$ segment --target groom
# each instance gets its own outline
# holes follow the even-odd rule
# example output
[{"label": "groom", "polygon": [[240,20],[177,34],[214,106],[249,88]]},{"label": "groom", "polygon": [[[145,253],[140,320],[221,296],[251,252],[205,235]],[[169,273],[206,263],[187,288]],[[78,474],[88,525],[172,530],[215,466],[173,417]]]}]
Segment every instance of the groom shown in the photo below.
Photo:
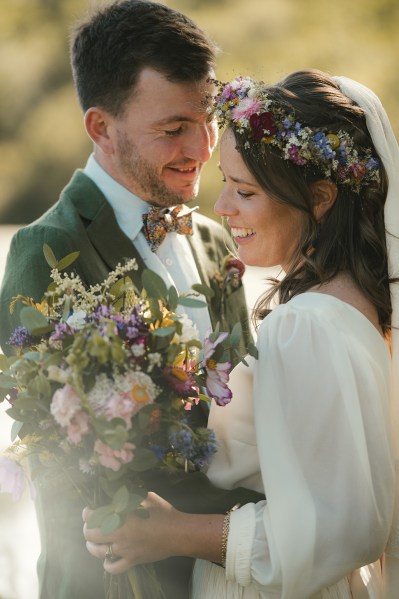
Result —
[{"label": "groom", "polygon": [[[184,236],[172,231],[162,238],[148,239],[145,234],[155,231],[147,212],[153,205],[166,210],[180,204],[188,212],[186,204],[197,195],[201,169],[210,157],[217,139],[217,130],[207,111],[215,59],[215,47],[200,29],[185,16],[161,4],[144,0],[123,0],[101,9],[75,28],[71,49],[73,74],[87,132],[94,144],[94,150],[83,170],[76,171],[55,205],[34,223],[18,231],[12,241],[0,295],[1,346],[6,353],[10,351],[7,341],[18,323],[18,310],[11,317],[9,307],[12,297],[22,294],[39,302],[50,281],[50,270],[43,256],[43,244],[48,244],[58,259],[78,249],[81,254],[72,267],[87,285],[101,283],[118,262],[135,257],[140,269],[129,274],[140,289],[142,269],[150,268],[183,293],[189,291],[193,282],[211,284],[226,253],[221,227],[211,220],[193,212],[193,235]],[[87,553],[82,533],[82,503],[73,493],[39,488],[36,504],[41,537],[42,552],[39,559],[40,599],[103,599],[102,564]],[[191,475],[188,489],[186,477],[174,485],[181,509],[222,513],[239,501],[243,503],[258,497],[242,489],[224,493],[211,487],[203,475]],[[222,301],[218,292],[205,308],[189,314],[202,334],[220,319],[223,304],[227,323],[243,322],[244,336],[249,336],[243,290],[241,286]],[[165,561],[158,565],[167,598],[184,599],[188,596],[183,565],[174,572],[172,563]],[[173,489],[162,488],[162,494],[174,503]]]}]

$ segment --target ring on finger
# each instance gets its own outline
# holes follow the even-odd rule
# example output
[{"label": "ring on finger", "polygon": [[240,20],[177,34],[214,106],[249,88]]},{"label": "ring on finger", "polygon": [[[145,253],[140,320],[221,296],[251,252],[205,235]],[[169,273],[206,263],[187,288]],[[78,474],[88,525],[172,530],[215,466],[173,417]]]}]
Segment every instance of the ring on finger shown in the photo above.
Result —
[{"label": "ring on finger", "polygon": [[109,545],[108,543],[108,548],[105,554],[105,559],[108,561],[112,562],[116,561],[120,558],[113,553],[112,544],[111,542]]}]

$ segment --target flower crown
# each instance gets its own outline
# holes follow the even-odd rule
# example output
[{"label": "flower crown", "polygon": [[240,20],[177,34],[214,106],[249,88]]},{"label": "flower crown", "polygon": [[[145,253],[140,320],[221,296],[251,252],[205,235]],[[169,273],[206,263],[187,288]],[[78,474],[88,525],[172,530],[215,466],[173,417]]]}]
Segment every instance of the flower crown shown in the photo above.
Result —
[{"label": "flower crown", "polygon": [[349,185],[357,194],[363,186],[380,180],[379,161],[373,156],[371,148],[363,149],[360,154],[356,148],[354,140],[346,131],[340,130],[334,133],[322,128],[314,130],[297,121],[293,113],[288,113],[269,98],[263,82],[257,82],[248,77],[238,77],[228,83],[215,82],[219,90],[214,100],[213,112],[217,119],[220,127],[231,124],[239,134],[247,134],[249,138],[245,143],[246,148],[250,147],[251,141],[276,147],[281,151],[284,159],[292,162],[298,166],[312,166],[322,171],[326,178],[332,178],[338,183]]}]

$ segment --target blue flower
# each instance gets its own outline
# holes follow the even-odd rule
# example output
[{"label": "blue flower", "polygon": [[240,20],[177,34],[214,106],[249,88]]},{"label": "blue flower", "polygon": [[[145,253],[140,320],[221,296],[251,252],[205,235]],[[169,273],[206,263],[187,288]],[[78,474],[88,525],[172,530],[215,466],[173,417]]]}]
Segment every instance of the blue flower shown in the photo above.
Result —
[{"label": "blue flower", "polygon": [[33,335],[24,327],[18,326],[14,331],[10,337],[8,343],[10,345],[19,347],[23,348],[32,345],[35,339]]}]

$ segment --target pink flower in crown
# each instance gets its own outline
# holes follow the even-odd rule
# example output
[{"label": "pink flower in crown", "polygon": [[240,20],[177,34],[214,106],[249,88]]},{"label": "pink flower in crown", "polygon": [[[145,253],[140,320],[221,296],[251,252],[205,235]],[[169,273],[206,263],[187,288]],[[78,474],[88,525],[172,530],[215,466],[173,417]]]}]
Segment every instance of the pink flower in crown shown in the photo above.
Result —
[{"label": "pink flower in crown", "polygon": [[354,179],[357,181],[361,181],[365,175],[366,173],[366,168],[363,164],[359,163],[354,163],[349,166],[349,170],[353,173]]},{"label": "pink flower in crown", "polygon": [[206,388],[209,395],[215,400],[218,405],[223,406],[230,402],[232,395],[231,390],[226,386],[229,379],[229,374],[231,367],[231,363],[227,361],[223,363],[217,363],[213,356],[215,352],[216,346],[224,340],[228,335],[227,331],[219,334],[215,341],[211,341],[207,336],[204,341],[204,356],[205,368],[207,373],[206,384]]},{"label": "pink flower in crown", "polygon": [[261,105],[260,101],[250,97],[246,97],[240,101],[238,105],[232,109],[232,114],[234,121],[239,121],[244,118],[248,119],[254,114],[259,111]]},{"label": "pink flower in crown", "polygon": [[79,410],[74,416],[71,420],[67,428],[67,438],[71,443],[76,444],[80,443],[84,434],[86,434],[89,430],[89,423],[90,419],[87,413],[81,410]]},{"label": "pink flower in crown", "polygon": [[114,450],[99,439],[95,441],[94,449],[99,456],[99,460],[100,464],[107,468],[109,468],[116,472],[119,471],[122,465],[130,463],[133,459],[134,455],[133,451],[135,448],[134,444],[126,442],[120,450]]},{"label": "pink flower in crown", "polygon": [[57,423],[64,427],[69,425],[72,419],[81,407],[81,401],[74,388],[68,383],[64,387],[57,389],[54,393],[50,407],[50,411]]},{"label": "pink flower in crown", "polygon": [[31,482],[26,476],[24,471],[20,465],[13,460],[6,457],[0,458],[0,493],[7,493],[11,494],[13,501],[18,501],[21,497],[26,485],[28,485],[32,499],[34,499],[35,491]]},{"label": "pink flower in crown", "polygon": [[306,164],[306,160],[300,155],[298,147],[294,145],[292,145],[288,147],[288,155],[289,159],[297,165],[302,166]]}]

